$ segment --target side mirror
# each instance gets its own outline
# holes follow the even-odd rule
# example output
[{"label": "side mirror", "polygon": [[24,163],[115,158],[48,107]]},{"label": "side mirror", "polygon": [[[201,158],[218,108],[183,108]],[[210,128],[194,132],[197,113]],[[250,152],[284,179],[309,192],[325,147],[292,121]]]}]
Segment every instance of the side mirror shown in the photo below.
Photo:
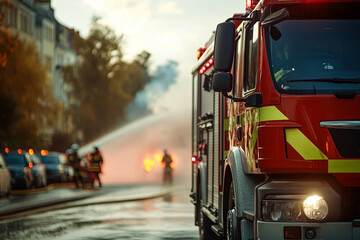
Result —
[{"label": "side mirror", "polygon": [[231,69],[232,65],[234,48],[235,40],[235,24],[232,22],[226,22],[218,24],[216,31],[215,39],[214,56],[214,68],[216,71],[229,72]]},{"label": "side mirror", "polygon": [[218,72],[213,75],[213,90],[216,92],[230,92],[232,89],[232,73]]},{"label": "side mirror", "polygon": [[262,21],[261,26],[264,27],[272,26],[278,23],[279,23],[284,20],[289,18],[289,13],[287,9],[286,8],[282,8],[282,9],[275,12],[269,15]]},{"label": "side mirror", "polygon": [[262,94],[260,93],[254,93],[252,94],[246,98],[245,105],[247,107],[261,107],[262,105]]}]

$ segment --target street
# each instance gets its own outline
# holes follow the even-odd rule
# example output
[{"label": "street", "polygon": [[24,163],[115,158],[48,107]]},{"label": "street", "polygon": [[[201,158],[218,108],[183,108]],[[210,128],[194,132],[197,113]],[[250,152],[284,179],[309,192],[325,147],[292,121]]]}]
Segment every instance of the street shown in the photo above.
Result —
[{"label": "street", "polygon": [[[97,193],[92,197],[64,205],[62,209],[53,210],[40,213],[36,213],[22,217],[0,221],[0,239],[111,239],[198,239],[198,231],[194,224],[193,207],[189,201],[188,190],[183,186],[173,188],[173,194],[166,195],[164,191],[156,198],[151,198],[157,196],[150,193],[165,189],[164,186],[142,186],[138,185],[134,186],[121,187],[111,186],[107,189],[101,190],[102,194]],[[144,200],[115,202],[126,194],[131,195],[135,198],[147,195],[152,199]]]}]

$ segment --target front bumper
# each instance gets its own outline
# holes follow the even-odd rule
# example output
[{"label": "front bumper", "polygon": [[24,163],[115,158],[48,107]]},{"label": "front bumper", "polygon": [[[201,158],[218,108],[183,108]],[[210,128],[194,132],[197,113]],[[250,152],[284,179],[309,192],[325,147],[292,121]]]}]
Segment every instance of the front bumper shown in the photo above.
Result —
[{"label": "front bumper", "polygon": [[[309,239],[313,239],[340,240],[338,239],[347,240],[356,240],[360,239],[360,220],[357,220],[353,222],[338,222],[318,223],[296,222],[271,222],[257,221],[257,235],[259,240],[271,240],[275,239],[279,240],[284,239],[292,239],[290,238],[284,238],[284,227],[301,227],[301,240]],[[310,229],[314,230],[316,234],[314,238],[306,238],[306,231]],[[293,239],[299,239],[298,237]]]}]

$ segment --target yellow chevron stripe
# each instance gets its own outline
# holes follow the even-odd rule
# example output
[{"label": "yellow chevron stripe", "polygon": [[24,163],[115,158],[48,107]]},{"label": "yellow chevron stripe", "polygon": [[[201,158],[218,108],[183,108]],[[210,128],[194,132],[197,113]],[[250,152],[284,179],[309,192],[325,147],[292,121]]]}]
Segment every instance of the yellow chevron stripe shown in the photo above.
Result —
[{"label": "yellow chevron stripe", "polygon": [[279,109],[274,106],[267,106],[265,107],[261,107],[260,110],[260,122],[266,121],[283,120],[289,120]]},{"label": "yellow chevron stripe", "polygon": [[289,129],[285,129],[286,139],[286,140],[302,157],[306,160],[326,160],[328,159],[326,155],[321,152],[322,151],[315,146],[299,129],[295,128],[291,128]]},{"label": "yellow chevron stripe", "polygon": [[225,131],[229,130],[229,119],[227,118],[228,119],[224,119],[224,129]]},{"label": "yellow chevron stripe", "polygon": [[224,160],[226,158],[229,152],[229,150],[225,150],[224,153]]},{"label": "yellow chevron stripe", "polygon": [[328,172],[331,173],[360,173],[360,159],[338,159],[334,160],[328,160]]}]

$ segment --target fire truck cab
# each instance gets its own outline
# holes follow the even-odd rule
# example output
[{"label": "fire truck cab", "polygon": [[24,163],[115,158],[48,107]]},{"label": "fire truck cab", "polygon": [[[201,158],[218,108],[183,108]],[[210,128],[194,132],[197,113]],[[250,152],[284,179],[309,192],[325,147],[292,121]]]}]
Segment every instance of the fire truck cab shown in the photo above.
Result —
[{"label": "fire truck cab", "polygon": [[190,197],[195,209],[195,225],[199,226],[200,239],[360,239],[360,24],[360,0],[264,0],[256,1],[246,0],[248,13],[234,16],[218,26],[214,35],[198,52],[198,60],[192,70],[192,176]]}]

